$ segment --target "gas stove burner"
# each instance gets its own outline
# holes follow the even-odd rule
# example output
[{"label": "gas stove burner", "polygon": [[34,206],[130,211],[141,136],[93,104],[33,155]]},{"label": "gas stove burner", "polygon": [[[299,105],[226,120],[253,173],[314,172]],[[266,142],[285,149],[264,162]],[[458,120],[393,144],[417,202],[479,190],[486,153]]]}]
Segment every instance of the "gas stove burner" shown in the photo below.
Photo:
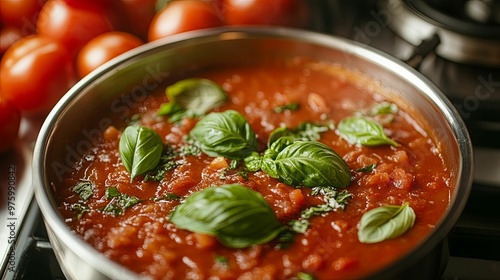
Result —
[{"label": "gas stove burner", "polygon": [[444,58],[455,62],[490,67],[500,67],[500,24],[499,20],[500,14],[500,4],[498,0],[476,0],[472,1],[458,0],[387,0],[381,2],[382,9],[390,15],[389,26],[395,33],[413,45],[418,45],[434,36],[439,36],[441,42],[436,49],[436,53]]}]

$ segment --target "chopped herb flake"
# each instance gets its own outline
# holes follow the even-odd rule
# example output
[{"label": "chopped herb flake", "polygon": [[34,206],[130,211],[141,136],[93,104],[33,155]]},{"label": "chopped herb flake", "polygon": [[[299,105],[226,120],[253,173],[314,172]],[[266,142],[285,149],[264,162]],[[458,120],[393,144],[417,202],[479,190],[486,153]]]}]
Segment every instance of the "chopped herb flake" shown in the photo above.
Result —
[{"label": "chopped herb flake", "polygon": [[293,243],[295,237],[296,231],[288,229],[284,229],[278,236],[277,239],[278,243],[276,244],[274,248],[277,250],[286,249],[290,247]]},{"label": "chopped herb flake", "polygon": [[71,205],[72,210],[75,212],[76,216],[77,219],[80,220],[84,213],[90,209],[86,206],[78,203]]},{"label": "chopped herb flake", "polygon": [[175,201],[180,199],[183,197],[172,193],[169,193],[164,195],[160,197],[157,197],[151,199],[156,202],[159,201]]},{"label": "chopped herb flake", "polygon": [[314,276],[308,273],[303,272],[299,272],[298,274],[297,272],[297,279],[300,280],[314,280],[315,278]]},{"label": "chopped herb flake", "polygon": [[229,263],[228,259],[224,256],[219,255],[215,256],[215,261],[216,263],[221,264],[225,266],[227,266]]},{"label": "chopped herb flake", "polygon": [[161,157],[159,163],[157,167],[146,174],[144,178],[144,181],[160,181],[165,177],[165,173],[168,171],[175,169],[178,165],[178,164],[175,160],[176,156],[177,158],[178,153],[175,152],[171,146],[166,145],[164,153]]},{"label": "chopped herb flake", "polygon": [[298,103],[293,102],[291,103],[290,103],[276,107],[272,110],[276,113],[282,113],[286,111],[296,111],[300,108],[300,104]]},{"label": "chopped herb flake", "polygon": [[101,209],[103,213],[112,214],[116,216],[123,214],[124,210],[142,201],[138,198],[134,196],[128,196],[130,195],[120,193],[115,187],[107,188],[105,193],[106,199],[111,200],[105,207]]},{"label": "chopped herb flake", "polygon": [[93,184],[89,181],[83,180],[79,182],[73,187],[72,191],[78,194],[82,200],[86,201],[87,200],[93,195]]},{"label": "chopped herb flake", "polygon": [[362,167],[358,169],[355,170],[358,172],[365,172],[365,173],[373,171],[374,169],[377,165],[377,164],[373,163],[375,164],[372,164]]},{"label": "chopped herb flake", "polygon": [[314,216],[325,214],[329,212],[334,211],[338,209],[344,209],[347,204],[347,200],[353,196],[345,190],[338,192],[334,189],[316,187],[312,189],[311,195],[316,195],[320,194],[324,196],[323,200],[327,203],[316,206],[312,206],[302,211],[299,219],[290,221],[289,225],[292,230],[298,233],[302,233],[306,232],[310,224],[309,219]]}]

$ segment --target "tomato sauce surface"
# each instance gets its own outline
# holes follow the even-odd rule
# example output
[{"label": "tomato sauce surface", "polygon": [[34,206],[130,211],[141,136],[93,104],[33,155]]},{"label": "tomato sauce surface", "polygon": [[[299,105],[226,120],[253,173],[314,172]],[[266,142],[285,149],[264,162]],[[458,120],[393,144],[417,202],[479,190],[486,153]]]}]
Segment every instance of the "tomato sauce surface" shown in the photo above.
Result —
[{"label": "tomato sauce surface", "polygon": [[[128,172],[121,161],[118,146],[123,125],[118,123],[105,131],[101,141],[85,154],[75,166],[73,172],[56,187],[60,210],[72,231],[109,258],[142,275],[158,279],[290,279],[303,272],[312,275],[317,279],[363,278],[396,260],[416,246],[435,228],[449,205],[453,187],[450,182],[450,175],[436,143],[429,137],[421,120],[400,109],[393,120],[384,124],[384,130],[390,138],[398,142],[398,146],[385,145],[370,147],[351,144],[341,137],[335,129],[322,133],[320,141],[333,148],[348,164],[352,177],[352,183],[344,189],[353,195],[344,209],[312,217],[306,233],[295,235],[293,243],[287,248],[277,249],[275,241],[242,249],[226,248],[213,237],[179,229],[168,220],[169,213],[181,200],[168,197],[186,197],[195,192],[211,186],[238,183],[261,193],[283,224],[298,217],[305,208],[323,203],[320,196],[312,195],[310,188],[289,186],[261,171],[249,172],[246,177],[237,172],[220,167],[208,155],[188,156],[179,159],[177,167],[168,171],[160,181],[145,181],[142,175],[131,180]],[[335,123],[388,98],[363,79],[339,67],[297,58],[289,61],[268,61],[247,65],[214,68],[195,72],[191,77],[204,77],[217,83],[228,93],[229,101],[215,111],[236,110],[244,116],[256,134],[260,149],[264,149],[270,134],[275,128],[285,125],[293,128],[304,122],[321,122],[329,119]],[[417,214],[414,226],[402,236],[373,244],[363,244],[357,239],[358,224],[363,214],[373,208],[386,205],[401,205],[407,201]],[[158,107],[167,100],[163,88],[138,105],[139,123],[156,131],[164,142],[175,148],[183,144],[185,135],[193,128],[198,119],[185,119],[178,123],[167,122],[167,117],[157,116]],[[140,202],[126,209],[119,215],[105,214],[102,210],[109,202],[104,191],[112,186],[121,193],[140,198]],[[73,187],[83,180],[93,183],[92,195],[83,203]],[[291,103],[301,104],[298,110],[286,110],[277,114],[273,108]],[[359,169],[376,163],[373,170],[362,172]]]}]

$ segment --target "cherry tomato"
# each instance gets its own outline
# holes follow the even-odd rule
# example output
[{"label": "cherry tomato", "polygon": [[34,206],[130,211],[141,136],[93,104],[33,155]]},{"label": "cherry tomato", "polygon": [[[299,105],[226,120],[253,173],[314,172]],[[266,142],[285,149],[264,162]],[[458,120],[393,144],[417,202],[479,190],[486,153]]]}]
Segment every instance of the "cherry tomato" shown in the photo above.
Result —
[{"label": "cherry tomato", "polygon": [[1,0],[0,17],[1,22],[7,25],[21,29],[23,31],[23,35],[26,36],[35,33],[35,24],[38,16],[41,9],[44,4],[45,0]]},{"label": "cherry tomato", "polygon": [[306,9],[307,7],[303,0],[275,0],[271,1],[267,0],[222,0],[225,24],[230,25],[276,25],[300,27],[304,25],[306,20],[304,17],[307,14]]},{"label": "cherry tomato", "polygon": [[4,54],[9,47],[18,40],[22,38],[23,36],[20,30],[20,29],[14,27],[6,26],[2,26],[0,30],[0,58]]},{"label": "cherry tomato", "polygon": [[171,35],[187,31],[215,27],[220,26],[223,24],[220,13],[216,4],[211,2],[206,2],[198,0],[186,0],[184,1],[171,1],[160,11],[154,17],[150,26],[148,34],[148,40],[151,41],[156,40]]},{"label": "cherry tomato", "polygon": [[123,16],[121,11],[117,9],[116,4],[118,0],[64,0],[69,6],[78,10],[89,10],[94,12],[98,14],[103,14],[107,19],[110,23],[114,30],[122,30],[128,23],[123,23]]},{"label": "cherry tomato", "polygon": [[101,65],[115,57],[127,51],[137,47],[143,44],[142,40],[135,36],[124,32],[114,31],[110,31],[99,35],[90,40],[80,51],[77,57],[77,71],[80,78],[82,78]]},{"label": "cherry tomato", "polygon": [[81,9],[95,9],[102,10],[102,8],[110,7],[115,0],[64,0],[68,5],[74,8]]},{"label": "cherry tomato", "polygon": [[154,17],[156,12],[155,10],[156,0],[118,0],[114,1],[116,9],[120,14],[123,19],[122,19],[125,30],[135,35],[144,40],[147,40],[147,37],[149,26],[152,21]]},{"label": "cherry tomato", "polygon": [[46,36],[40,35],[31,35],[21,39],[12,45],[3,56],[0,67],[0,86],[3,98],[7,99],[14,103],[21,111],[31,115],[46,113],[50,110],[65,92],[74,84],[75,80],[74,68],[72,60],[65,47],[58,41]]},{"label": "cherry tomato", "polygon": [[0,92],[0,136],[1,134],[0,143],[0,153],[5,152],[11,148],[17,140],[20,126],[21,116],[19,109],[11,102],[2,98]]},{"label": "cherry tomato", "polygon": [[72,6],[62,0],[49,0],[43,7],[37,22],[37,33],[50,37],[59,41],[68,49],[71,54],[75,56],[82,47],[92,38],[102,33],[113,30],[113,27],[110,21],[106,16],[106,11],[99,5],[92,5],[93,2],[89,2],[84,5]]}]

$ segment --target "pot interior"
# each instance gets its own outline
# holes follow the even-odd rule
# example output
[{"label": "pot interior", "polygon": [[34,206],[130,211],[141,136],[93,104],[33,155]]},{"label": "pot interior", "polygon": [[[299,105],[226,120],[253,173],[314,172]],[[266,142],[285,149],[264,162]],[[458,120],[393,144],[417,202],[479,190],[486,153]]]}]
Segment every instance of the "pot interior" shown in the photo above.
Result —
[{"label": "pot interior", "polygon": [[[236,63],[244,63],[265,57],[288,58],[303,56],[337,65],[360,72],[372,78],[375,86],[383,85],[389,95],[404,100],[405,110],[411,110],[427,122],[425,127],[442,150],[451,171],[456,188],[448,213],[433,235],[427,241],[422,252],[417,251],[402,262],[410,263],[426,254],[443,239],[456,221],[466,202],[472,179],[472,151],[468,134],[462,121],[453,107],[439,90],[415,71],[398,61],[365,46],[339,38],[306,31],[283,29],[249,29],[219,29],[191,32],[144,45],[109,62],[78,83],[57,105],[46,120],[37,142],[34,165],[36,196],[47,224],[64,246],[83,252],[81,257],[94,268],[109,277],[117,277],[115,269],[107,269],[111,262],[104,258],[94,258],[96,251],[70,232],[58,212],[53,192],[53,185],[61,181],[63,176],[86,150],[91,147],[112,121],[124,121],[130,117],[129,112],[137,101],[142,101],[148,93],[184,74],[210,67],[224,67]],[[403,265],[397,270],[405,269]]]}]

